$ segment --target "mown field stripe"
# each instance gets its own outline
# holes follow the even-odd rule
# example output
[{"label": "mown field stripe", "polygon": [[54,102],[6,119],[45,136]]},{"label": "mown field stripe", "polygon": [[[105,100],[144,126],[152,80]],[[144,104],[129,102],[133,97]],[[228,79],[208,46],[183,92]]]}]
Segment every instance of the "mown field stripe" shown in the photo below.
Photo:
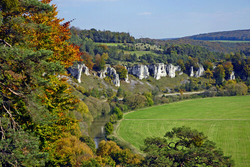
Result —
[{"label": "mown field stripe", "polygon": [[173,127],[188,126],[203,132],[208,138],[216,143],[218,147],[223,149],[226,156],[232,155],[232,156],[236,163],[236,167],[250,166],[250,130],[250,96],[238,96],[236,97],[226,97],[202,99],[186,101],[143,109],[126,114],[124,119],[120,122],[119,128],[116,132],[118,137],[132,144],[135,148],[139,149],[143,144],[143,140],[147,137],[163,137],[167,131],[170,131]]}]

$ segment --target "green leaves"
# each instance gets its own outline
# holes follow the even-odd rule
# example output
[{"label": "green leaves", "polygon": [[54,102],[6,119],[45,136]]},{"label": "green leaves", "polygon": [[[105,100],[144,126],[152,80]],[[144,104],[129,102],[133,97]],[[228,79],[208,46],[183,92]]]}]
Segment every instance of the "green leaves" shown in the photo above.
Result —
[{"label": "green leaves", "polygon": [[109,135],[113,132],[114,128],[113,124],[111,122],[107,122],[109,123],[106,123],[104,128],[105,128],[106,135]]},{"label": "green leaves", "polygon": [[21,129],[18,131],[12,130],[14,129],[7,128],[9,123],[6,118],[0,118],[2,123],[3,123],[3,127],[5,127],[5,138],[0,140],[0,165],[3,166],[45,166],[45,161],[49,155],[46,153],[39,152],[39,143],[38,138],[32,136]]},{"label": "green leaves", "polygon": [[234,166],[234,161],[229,157],[223,155],[223,151],[221,149],[217,149],[215,143],[208,140],[206,136],[203,133],[188,127],[184,127],[173,128],[172,131],[166,133],[165,136],[167,138],[154,137],[148,138],[144,140],[145,146],[141,148],[146,154],[144,165],[147,166],[206,166],[218,166],[216,167],[225,166]]},{"label": "green leaves", "polygon": [[22,8],[23,6],[26,10],[30,11],[32,8],[32,12],[36,12],[38,13],[42,11],[50,12],[53,11],[53,7],[51,5],[40,2],[42,1],[32,0],[25,0],[21,1]]}]

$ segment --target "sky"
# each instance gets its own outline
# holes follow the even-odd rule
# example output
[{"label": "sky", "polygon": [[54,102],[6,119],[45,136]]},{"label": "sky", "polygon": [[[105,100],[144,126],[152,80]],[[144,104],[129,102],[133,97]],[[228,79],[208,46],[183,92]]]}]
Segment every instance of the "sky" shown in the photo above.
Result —
[{"label": "sky", "polygon": [[212,32],[236,30],[250,29],[250,0],[54,0],[50,3],[56,4],[59,18],[65,18],[65,21],[75,19],[70,25],[83,29],[89,29],[94,28],[97,30],[108,30],[118,32],[128,32],[136,38],[150,38],[154,39],[171,38],[175,38]]}]

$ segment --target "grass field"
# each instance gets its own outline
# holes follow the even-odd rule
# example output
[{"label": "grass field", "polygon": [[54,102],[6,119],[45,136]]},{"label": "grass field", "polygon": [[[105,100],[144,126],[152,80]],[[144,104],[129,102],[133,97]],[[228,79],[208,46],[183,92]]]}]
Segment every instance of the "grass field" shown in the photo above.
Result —
[{"label": "grass field", "polygon": [[95,43],[97,44],[110,46],[114,46],[123,45],[123,43]]},{"label": "grass field", "polygon": [[145,54],[152,54],[157,56],[157,54],[151,51],[124,51],[125,54],[134,54],[134,53],[138,56],[136,57],[140,57]]},{"label": "grass field", "polygon": [[232,155],[237,167],[250,166],[250,112],[250,96],[238,96],[234,97],[229,97],[211,98],[191,100],[178,102],[160,106],[157,106],[140,110],[126,114],[120,124],[116,131],[118,137],[130,143],[138,149],[142,145],[145,138],[149,136],[154,136],[163,137],[166,132],[171,130],[173,127],[188,126],[203,132],[211,140],[217,143],[217,146],[223,150],[226,155]]}]

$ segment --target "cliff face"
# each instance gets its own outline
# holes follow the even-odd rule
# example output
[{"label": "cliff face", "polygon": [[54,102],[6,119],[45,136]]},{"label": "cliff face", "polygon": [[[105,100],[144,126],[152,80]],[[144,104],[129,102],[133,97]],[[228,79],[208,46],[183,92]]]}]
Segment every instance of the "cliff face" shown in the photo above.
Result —
[{"label": "cliff face", "polygon": [[175,76],[175,72],[178,71],[179,71],[180,73],[181,69],[179,66],[175,66],[171,64],[167,65],[167,67],[168,75],[172,78],[176,77]]},{"label": "cliff face", "polygon": [[142,79],[148,78],[149,74],[149,71],[147,66],[145,65],[135,65],[135,66],[128,68],[128,73],[133,75],[137,77],[141,80]]},{"label": "cliff face", "polygon": [[115,86],[119,87],[120,85],[119,73],[118,75],[116,71],[113,67],[109,66],[111,65],[106,64],[104,70],[98,72],[98,76],[102,79],[106,77],[107,76],[111,77],[112,78],[112,82],[113,82]]},{"label": "cliff face", "polygon": [[199,68],[197,72],[195,73],[195,77],[198,78],[204,75],[205,71],[203,66],[199,64]]},{"label": "cliff face", "polygon": [[163,63],[159,63],[157,64],[152,64],[148,66],[149,72],[151,76],[152,76],[157,80],[158,80],[162,77],[166,77],[167,76],[166,65]]},{"label": "cliff face", "polygon": [[235,72],[233,70],[232,73],[230,75],[229,80],[235,80]]},{"label": "cliff face", "polygon": [[[183,73],[181,70],[180,66],[175,66],[171,64],[166,65],[163,63],[157,63],[159,64],[143,65],[135,65],[129,68],[125,67],[128,71],[127,76],[126,74],[125,82],[130,83],[129,81],[128,74],[131,74],[137,77],[141,80],[149,77],[150,76],[154,77],[157,81],[158,80],[162,77],[170,76],[168,77],[173,78],[176,76],[175,72],[179,72],[179,76]],[[120,80],[119,75],[114,68],[107,64],[106,63],[104,70],[100,71],[98,71],[98,76],[102,79],[108,76],[112,79],[113,84],[118,87],[120,86]],[[81,75],[83,72],[86,76],[90,75],[88,67],[85,66],[85,64],[78,64],[76,65],[71,67],[67,69],[68,72],[75,78],[76,78],[79,83],[81,83]],[[192,66],[190,70],[190,77],[195,77],[197,78],[202,76],[206,73],[203,66],[199,64],[199,68],[195,73]],[[233,71],[228,79],[234,80],[235,78],[234,72]]]},{"label": "cliff face", "polygon": [[74,66],[70,67],[67,69],[68,73],[70,73],[73,77],[77,79],[78,83],[81,83],[81,76],[83,68],[85,65],[83,64],[77,64],[77,66]]},{"label": "cliff face", "polygon": [[194,75],[193,66],[191,66],[190,73],[190,77],[193,77]]},{"label": "cliff face", "polygon": [[177,71],[181,71],[181,68],[179,66],[175,66],[171,64],[167,65],[166,65],[163,63],[159,63],[157,64],[153,64],[146,66],[148,65],[136,65],[128,69],[128,73],[133,75],[139,78],[140,80],[146,78],[150,75],[156,79],[157,80],[158,80],[162,77],[166,77],[168,74],[171,78],[175,77],[175,72]]}]

